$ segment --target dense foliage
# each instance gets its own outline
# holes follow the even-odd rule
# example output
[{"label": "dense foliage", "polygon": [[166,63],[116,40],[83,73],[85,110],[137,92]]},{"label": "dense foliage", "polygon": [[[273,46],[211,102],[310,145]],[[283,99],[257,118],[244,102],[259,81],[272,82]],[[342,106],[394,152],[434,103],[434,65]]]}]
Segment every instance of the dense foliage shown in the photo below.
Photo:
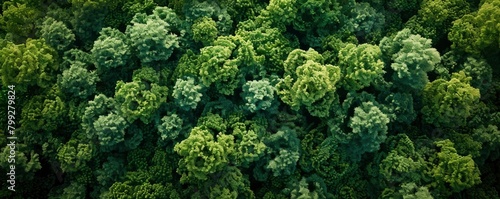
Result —
[{"label": "dense foliage", "polygon": [[[51,1],[7,0],[2,2],[0,20],[0,60],[1,94],[0,167],[5,174],[10,170],[7,119],[14,119],[16,130],[16,192],[9,191],[5,175],[1,181],[0,198],[266,198],[499,198],[500,186],[500,0],[236,0],[55,0]],[[15,85],[15,104],[9,104],[7,93]],[[16,107],[15,119],[7,117],[7,105]]]}]

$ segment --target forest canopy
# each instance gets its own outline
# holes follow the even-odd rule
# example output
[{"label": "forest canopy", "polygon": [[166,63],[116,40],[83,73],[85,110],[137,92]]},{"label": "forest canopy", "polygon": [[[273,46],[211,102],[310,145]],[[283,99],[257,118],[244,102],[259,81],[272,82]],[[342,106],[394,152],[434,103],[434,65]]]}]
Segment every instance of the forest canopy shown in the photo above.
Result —
[{"label": "forest canopy", "polygon": [[[475,198],[500,199],[500,49],[500,0],[214,0],[1,0],[0,30],[1,126],[0,135],[0,168],[8,175],[1,180],[0,198],[158,198],[237,199],[260,198],[268,199],[403,198]],[[9,180],[10,171],[15,171],[15,182]],[[11,137],[16,134],[15,148]]]}]

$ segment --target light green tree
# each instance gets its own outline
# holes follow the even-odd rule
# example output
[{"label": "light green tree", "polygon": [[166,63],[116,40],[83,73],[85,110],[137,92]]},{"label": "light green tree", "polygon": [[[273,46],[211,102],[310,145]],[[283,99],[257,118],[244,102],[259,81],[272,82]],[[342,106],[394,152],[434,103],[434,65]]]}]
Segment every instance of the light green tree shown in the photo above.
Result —
[{"label": "light green tree", "polygon": [[56,77],[54,74],[58,69],[58,64],[56,60],[56,53],[50,46],[45,43],[44,39],[28,39],[25,44],[19,44],[17,45],[11,42],[7,42],[5,46],[0,49],[0,60],[2,83],[4,85],[8,85],[15,84],[18,91],[22,93],[26,91],[28,86],[37,86],[41,88],[46,88],[51,86]]},{"label": "light green tree", "polygon": [[329,108],[335,98],[336,84],[340,79],[340,68],[338,67],[326,64],[326,65],[321,64],[323,57],[313,49],[306,51],[300,49],[296,49],[290,53],[285,63],[285,76],[276,86],[278,94],[283,102],[291,106],[293,109],[297,110],[304,105],[311,115],[321,117],[325,117],[329,115]]},{"label": "light green tree", "polygon": [[136,119],[140,119],[143,123],[148,124],[151,120],[154,112],[158,110],[161,105],[166,102],[168,87],[160,86],[154,83],[150,84],[145,83],[140,81],[134,81],[126,83],[122,81],[118,81],[116,85],[114,98],[118,104],[118,111],[127,121],[131,123],[135,121]]},{"label": "light green tree", "polygon": [[402,90],[412,89],[413,90],[422,90],[428,81],[427,72],[432,71],[435,65],[441,61],[440,56],[438,51],[431,46],[431,40],[424,38],[419,35],[412,34],[409,29],[403,29],[393,36],[382,39],[379,45],[385,59],[386,64],[390,65],[393,82]]},{"label": "light green tree", "polygon": [[423,91],[423,107],[421,111],[426,122],[430,124],[433,124],[438,127],[458,127],[466,124],[466,120],[471,114],[472,107],[479,101],[480,95],[479,89],[477,89],[469,85],[471,78],[466,76],[464,72],[462,71],[458,73],[454,73],[449,81],[442,79],[438,79],[426,85]]},{"label": "light green tree", "polygon": [[481,183],[480,174],[479,169],[470,155],[468,156],[464,156],[458,155],[453,143],[449,139],[435,142],[436,146],[440,147],[440,152],[437,153],[437,158],[438,162],[436,166],[432,169],[432,175],[436,181],[431,184],[434,187],[441,189],[445,189],[450,186],[452,192],[459,192],[467,188],[469,188],[477,184]]},{"label": "light green tree", "polygon": [[188,138],[175,145],[174,150],[183,158],[178,162],[179,166],[177,170],[178,173],[182,174],[181,183],[185,183],[194,180],[204,181],[207,180],[209,175],[222,170],[229,162],[228,156],[232,153],[234,144],[233,137],[232,135],[218,134],[216,140],[210,131],[200,127],[196,127],[191,130]]},{"label": "light green tree", "polygon": [[368,44],[362,44],[358,46],[352,44],[348,44],[341,49],[338,55],[339,63],[338,63],[343,75],[342,80],[342,85],[346,90],[351,91],[359,90],[370,85],[374,83],[376,79],[382,79],[382,75],[386,72],[382,69],[384,68],[384,64],[381,59],[381,52],[379,47],[374,45]]},{"label": "light green tree", "polygon": [[131,44],[136,53],[137,57],[141,60],[142,63],[149,63],[157,61],[164,61],[169,59],[175,49],[179,47],[179,40],[178,35],[176,35],[171,32],[172,28],[172,22],[176,21],[177,16],[172,9],[165,7],[156,7],[152,15],[146,15],[142,13],[137,13],[131,21],[132,25],[127,26],[126,34],[130,38]]},{"label": "light green tree", "polygon": [[196,109],[196,108],[198,104],[201,100],[201,98],[203,95],[201,92],[202,87],[199,85],[195,84],[194,78],[188,77],[187,80],[181,79],[177,79],[173,89],[172,96],[173,97],[176,104],[181,108],[185,110],[187,110]]}]

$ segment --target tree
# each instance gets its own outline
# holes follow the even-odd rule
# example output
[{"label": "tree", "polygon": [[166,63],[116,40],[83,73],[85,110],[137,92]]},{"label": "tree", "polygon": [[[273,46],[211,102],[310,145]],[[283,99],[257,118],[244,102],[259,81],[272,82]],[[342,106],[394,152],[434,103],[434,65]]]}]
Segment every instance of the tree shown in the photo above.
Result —
[{"label": "tree", "polygon": [[256,26],[255,22],[248,21],[250,27],[246,27],[244,23],[239,23],[240,29],[237,30],[236,35],[241,37],[245,41],[251,42],[257,56],[263,56],[262,64],[264,69],[266,73],[272,74],[281,75],[284,69],[283,62],[294,48],[298,48],[298,43],[285,37],[276,27],[263,26],[253,27],[251,26]]},{"label": "tree", "polygon": [[[272,172],[273,176],[290,175],[295,171],[297,163],[299,159],[300,155],[299,151],[300,149],[300,141],[297,137],[297,132],[293,129],[285,126],[281,128],[276,133],[271,135],[264,140],[264,143],[269,146],[270,152],[274,158],[269,158],[269,160],[266,164],[265,168]],[[254,169],[254,176],[258,170]],[[264,157],[263,160],[267,160]]]},{"label": "tree", "polygon": [[410,29],[426,38],[430,38],[435,45],[444,39],[452,26],[452,22],[471,12],[470,6],[468,1],[464,0],[423,0],[418,11],[418,15],[415,15],[407,22],[405,27]]},{"label": "tree", "polygon": [[467,76],[472,78],[470,84],[475,88],[480,89],[482,98],[486,97],[489,90],[492,84],[493,69],[486,59],[481,56],[475,56],[468,54],[462,52],[457,50],[451,50],[443,55],[441,64],[437,65],[435,71],[439,76],[441,78],[445,79],[449,79],[452,73],[456,73],[462,70]]},{"label": "tree", "polygon": [[167,184],[171,183],[174,178],[173,177],[173,172],[175,169],[175,164],[170,164],[174,161],[178,159],[178,156],[175,155],[175,152],[166,152],[162,149],[157,149],[154,153],[152,158],[149,160],[151,160],[151,164],[148,168],[148,170],[151,176],[151,182],[154,183]]},{"label": "tree", "polygon": [[177,16],[172,9],[165,7],[156,7],[152,15],[146,15],[142,13],[137,13],[131,21],[132,25],[127,26],[126,34],[130,39],[132,46],[137,53],[137,57],[145,64],[158,61],[165,61],[169,59],[175,48],[179,48],[179,35],[171,34],[172,27],[171,23],[176,21]]},{"label": "tree", "polygon": [[133,71],[132,76],[132,81],[135,81],[144,83],[149,85],[152,84],[160,84],[160,77],[163,77],[161,73],[157,72],[156,70],[151,67],[147,66],[144,66],[140,68]]},{"label": "tree", "polygon": [[[16,146],[15,162],[11,162],[5,161],[0,162],[0,168],[9,168],[9,173],[12,163],[16,164],[15,165],[15,171],[16,173],[15,178],[18,183],[20,179],[30,181],[36,177],[34,174],[42,168],[42,164],[40,162],[40,155],[33,150],[30,150],[28,146],[24,144],[16,143]],[[11,145],[7,145],[1,149],[0,154],[0,158],[7,160],[12,159],[11,150]]]},{"label": "tree", "polygon": [[110,28],[104,28],[100,31],[100,35],[94,43],[91,53],[95,65],[99,73],[104,73],[110,69],[118,67],[123,66],[128,62],[131,55],[130,51],[129,42],[128,38],[123,33],[116,29]]},{"label": "tree", "polygon": [[293,109],[297,110],[304,105],[311,115],[319,117],[328,117],[330,105],[335,98],[336,83],[340,80],[340,68],[330,65],[325,65],[321,64],[323,57],[314,50],[310,49],[307,51],[296,49],[290,53],[285,63],[285,76],[276,86],[279,95],[284,103],[290,105]]},{"label": "tree", "polygon": [[492,81],[492,77],[493,73],[492,68],[485,59],[478,59],[471,57],[467,57],[466,61],[463,65],[463,70],[466,76],[471,77],[470,85],[475,88],[477,88],[480,90],[481,96],[484,96],[487,92],[491,85]]},{"label": "tree", "polygon": [[431,199],[433,198],[428,188],[424,186],[422,187],[417,186],[415,183],[406,183],[401,185],[401,188],[398,192],[399,196],[402,196],[403,199],[415,199],[419,198],[424,199]]},{"label": "tree", "polygon": [[[370,163],[367,169],[370,176],[372,176],[371,181],[373,186],[384,192],[394,191],[398,189],[408,183],[419,184],[424,180],[428,178],[426,171],[428,163],[424,160],[423,155],[418,152],[415,147],[415,143],[405,134],[400,134],[393,136],[389,136],[385,143],[385,149],[375,153],[374,161]],[[384,193],[381,195],[391,195],[387,193]]]},{"label": "tree", "polygon": [[477,103],[480,97],[479,89],[474,88],[469,85],[471,78],[466,76],[462,71],[459,73],[454,73],[449,81],[442,79],[438,79],[426,85],[423,91],[423,107],[421,111],[426,122],[434,125],[438,127],[458,127],[466,124],[466,119],[470,116],[472,107]]},{"label": "tree", "polygon": [[123,115],[126,120],[131,123],[135,121],[136,119],[140,119],[143,123],[148,124],[151,120],[154,112],[159,109],[159,108],[166,100],[168,87],[160,86],[154,83],[148,85],[147,83],[136,81],[128,82],[118,81],[116,85],[115,92],[115,99],[118,105],[118,112]]},{"label": "tree", "polygon": [[381,79],[383,74],[385,73],[384,69],[384,64],[381,60],[381,52],[379,47],[369,44],[362,44],[358,46],[352,44],[348,44],[341,49],[338,55],[339,59],[339,65],[341,69],[343,75],[342,80],[342,84],[345,89],[349,91],[353,91],[361,89],[368,86],[373,83],[374,83],[376,79]]},{"label": "tree", "polygon": [[179,135],[183,125],[183,120],[176,114],[170,114],[172,115],[167,115],[162,118],[161,120],[161,124],[157,125],[159,135],[161,140],[175,140]]},{"label": "tree", "polygon": [[47,45],[43,39],[28,39],[25,44],[21,44],[17,45],[9,41],[0,51],[1,75],[3,85],[10,85],[15,84],[18,91],[22,93],[26,92],[29,86],[37,86],[41,88],[46,88],[51,86],[51,83],[56,79],[54,74],[58,69],[58,65],[56,61],[56,55],[54,49]]},{"label": "tree", "polygon": [[21,43],[25,41],[25,39],[34,37],[35,29],[35,25],[38,18],[43,14],[38,10],[24,3],[18,3],[10,1],[4,1],[2,7],[3,12],[0,18],[0,27],[8,32],[13,39],[14,39],[15,43]]},{"label": "tree", "polygon": [[86,69],[84,64],[80,62],[75,62],[77,63],[72,64],[70,68],[63,71],[62,76],[58,76],[58,83],[62,91],[70,96],[82,99],[86,99],[90,96],[96,92],[96,84],[99,79],[95,71],[89,71]]},{"label": "tree", "polygon": [[431,48],[431,40],[422,37],[418,35],[411,34],[410,29],[404,29],[393,36],[382,39],[379,45],[385,59],[386,64],[390,64],[393,82],[402,90],[411,89],[415,91],[422,90],[428,81],[427,72],[428,72],[434,69],[434,65],[440,62],[440,56],[436,49]]},{"label": "tree", "polygon": [[198,63],[198,55],[197,55],[191,50],[186,50],[186,52],[179,58],[177,66],[176,66],[172,75],[171,79],[174,80],[182,79],[190,77],[193,78],[198,76],[200,67]]},{"label": "tree", "polygon": [[77,199],[82,199],[86,198],[86,195],[87,189],[84,184],[79,183],[75,182],[73,183],[72,183],[63,189],[63,192],[60,197],[64,199],[68,199],[72,198]]},{"label": "tree", "polygon": [[293,4],[296,2],[289,0],[282,1],[276,0],[272,0],[263,12],[262,14],[265,18],[266,19],[272,19],[273,23],[275,23],[277,27],[284,28],[283,26],[286,25],[290,24],[295,18],[298,11],[297,7]]},{"label": "tree", "polygon": [[75,36],[71,30],[62,22],[50,17],[46,17],[41,26],[40,31],[41,38],[43,38],[47,43],[49,45],[61,54],[63,52],[68,49],[75,40]]},{"label": "tree", "polygon": [[500,17],[500,2],[493,0],[486,0],[480,7],[478,11],[473,13],[467,14],[453,22],[453,24],[447,38],[453,43],[452,48],[474,54],[478,54],[482,53],[491,54],[498,53],[498,47],[499,43],[498,38],[500,31],[497,26]]},{"label": "tree", "polygon": [[462,156],[458,155],[453,143],[449,139],[435,142],[436,146],[442,149],[437,154],[437,158],[438,162],[436,166],[432,169],[432,175],[436,180],[432,185],[440,189],[444,189],[448,185],[453,192],[459,192],[464,189],[469,188],[481,182],[480,177],[480,172],[477,166],[474,162],[471,156]]},{"label": "tree", "polygon": [[126,0],[115,0],[111,1],[107,0],[104,0],[105,4],[106,11],[106,15],[104,19],[104,26],[118,29],[123,30],[126,26],[131,20],[136,13],[150,13],[159,5],[152,0],[134,0],[130,1]]},{"label": "tree", "polygon": [[196,109],[196,108],[198,104],[201,100],[201,98],[203,95],[201,92],[202,87],[199,85],[195,84],[194,79],[188,76],[187,80],[181,79],[177,79],[173,89],[172,96],[174,98],[176,105],[177,105],[182,109],[187,110]]},{"label": "tree", "polygon": [[243,91],[241,95],[245,102],[245,108],[251,112],[255,112],[261,110],[267,110],[273,106],[273,102],[276,103],[274,94],[275,88],[271,85],[267,79],[261,80],[248,81],[242,86]]},{"label": "tree", "polygon": [[86,66],[93,65],[94,61],[92,55],[79,49],[75,48],[74,48],[64,52],[62,59],[63,60],[61,64],[62,68],[66,69],[70,67],[71,65],[76,63],[80,63]]},{"label": "tree", "polygon": [[228,15],[227,8],[221,6],[221,1],[217,2],[201,1],[203,2],[195,1],[186,1],[184,7],[185,5],[184,14],[186,23],[192,24],[196,23],[196,21],[205,17],[210,18],[214,20],[216,24],[217,32],[221,35],[227,36],[231,34],[233,30],[233,23],[232,16]]},{"label": "tree", "polygon": [[58,149],[57,157],[60,164],[61,164],[61,168],[63,172],[76,172],[82,169],[91,158],[93,157],[95,148],[88,144],[78,143],[78,140],[72,139]]},{"label": "tree", "polygon": [[494,160],[500,158],[500,131],[496,125],[490,125],[484,126],[482,125],[472,131],[472,136],[476,142],[478,142],[481,147],[480,158],[475,158],[475,162],[479,165],[484,165],[485,161],[488,159]]},{"label": "tree", "polygon": [[175,145],[174,149],[182,158],[179,162],[179,167],[176,171],[183,176],[181,178],[181,183],[190,182],[194,180],[204,181],[207,180],[209,175],[221,170],[228,164],[228,156],[232,153],[233,149],[234,141],[233,142],[234,136],[222,134],[217,135],[217,140],[214,139],[214,135],[208,130],[200,127],[196,127],[191,130],[188,138]]},{"label": "tree", "polygon": [[387,125],[390,121],[386,114],[385,114],[372,102],[363,102],[359,107],[354,108],[354,116],[350,120],[348,125],[352,130],[351,138],[348,145],[351,152],[354,160],[359,160],[360,155],[366,152],[372,152],[376,151],[380,148],[380,144],[385,141],[388,129]]},{"label": "tree", "polygon": [[307,198],[326,198],[331,197],[333,196],[329,195],[326,189],[326,186],[323,180],[319,177],[315,175],[313,175],[307,178],[303,177],[300,181],[295,183],[292,190],[291,189],[290,198],[294,199]]},{"label": "tree", "polygon": [[[500,135],[499,66],[499,0],[184,0],[3,0],[0,11],[0,123],[8,125],[0,131],[0,160],[0,168],[8,172],[15,165],[16,192],[0,188],[0,198],[151,198],[238,199],[333,198],[497,198],[499,188]],[[2,180],[0,186],[9,187],[12,181]]]},{"label": "tree", "polygon": [[[100,117],[108,115],[112,113],[117,117],[122,117],[117,115],[115,110],[116,104],[115,100],[113,98],[109,98],[102,94],[94,96],[94,100],[89,101],[83,113],[81,126],[83,131],[85,132],[87,138],[91,140],[97,140],[97,130],[94,124]],[[104,128],[106,124],[102,124]]]},{"label": "tree", "polygon": [[379,98],[386,97],[379,101],[387,108],[391,115],[387,115],[391,118],[391,121],[399,122],[405,124],[411,124],[415,120],[417,116],[417,112],[415,111],[414,104],[414,99],[411,94],[407,93],[393,92],[387,96],[383,95],[379,95]]},{"label": "tree", "polygon": [[211,199],[222,198],[232,199],[241,198],[248,198],[252,199],[255,198],[253,191],[250,188],[250,183],[247,177],[236,167],[232,166],[228,166],[223,170],[213,175],[217,177],[210,181],[206,181],[200,184],[197,189],[192,190],[197,192],[195,194],[187,193],[191,196],[194,195],[198,195],[202,197],[206,197]]},{"label": "tree", "polygon": [[238,61],[232,57],[233,53],[236,48],[236,44],[233,42],[231,37],[225,37],[221,36],[215,41],[213,46],[205,47],[200,50],[201,52],[198,58],[198,62],[200,66],[199,74],[201,81],[205,87],[209,87],[214,83],[218,93],[226,95],[230,95],[234,93],[234,89],[238,86],[238,80],[237,76],[239,71],[238,68]]},{"label": "tree", "polygon": [[206,17],[202,17],[202,18],[197,19],[192,26],[193,36],[194,41],[201,42],[205,46],[207,46],[213,43],[213,42],[216,38],[218,34],[218,32],[215,21],[214,21],[210,18]]},{"label": "tree", "polygon": [[215,82],[219,92],[227,95],[232,94],[237,85],[235,83],[236,76],[238,72],[238,67],[236,61],[229,59],[232,58],[233,50],[235,50],[236,46],[231,40],[231,38],[225,37],[219,37],[213,46],[204,47],[200,50],[201,52],[198,58],[198,61],[201,66],[200,68],[199,75],[203,84],[208,87]]},{"label": "tree", "polygon": [[168,193],[171,191],[161,184],[151,184],[147,182],[146,182],[141,185],[135,188],[133,195],[132,193],[133,198],[161,198],[165,199],[170,198]]},{"label": "tree", "polygon": [[102,115],[93,123],[101,148],[105,151],[113,149],[115,145],[119,143],[124,141],[125,130],[128,126],[128,124],[122,116],[114,114],[115,113],[111,113],[107,115]]},{"label": "tree", "polygon": [[[55,130],[64,123],[67,118],[66,116],[67,112],[67,105],[62,97],[61,92],[58,86],[54,85],[53,87],[45,92],[41,95],[37,95],[32,97],[22,108],[20,120],[21,126],[24,130],[23,133],[29,134],[40,130],[44,130],[47,132],[51,132]],[[24,139],[27,140],[36,141],[31,139],[37,137],[44,139],[47,137],[39,135],[37,136],[28,136]]]},{"label": "tree", "polygon": [[112,186],[114,182],[118,181],[123,178],[123,176],[125,173],[125,169],[123,160],[120,158],[111,156],[106,159],[106,160],[98,170],[94,171],[94,173],[100,186],[101,186],[107,189],[107,188]]},{"label": "tree", "polygon": [[385,16],[372,7],[369,3],[362,2],[360,3],[355,3],[351,11],[348,15],[349,19],[348,18],[347,23],[344,27],[345,31],[352,32],[358,37],[364,38],[370,41],[378,41],[382,36],[382,30],[384,26],[385,22]]},{"label": "tree", "polygon": [[256,19],[258,26],[264,26],[269,25],[273,27],[277,27],[282,33],[286,31],[287,26],[292,28],[296,31],[300,32],[301,36],[298,38],[302,44],[311,47],[320,47],[322,38],[337,32],[336,30],[342,29],[341,21],[347,18],[345,13],[351,10],[356,3],[353,1],[346,1],[342,2],[342,7],[339,2],[323,1],[314,1],[310,0],[290,1],[291,0],[281,1],[277,0],[275,1],[270,1],[268,6],[261,13]]},{"label": "tree", "polygon": [[133,193],[134,188],[127,183],[121,182],[115,182],[109,187],[109,191],[101,195],[102,198],[115,198],[130,199],[134,198],[131,196],[135,193]]},{"label": "tree", "polygon": [[241,37],[237,35],[234,38],[235,43],[238,45],[237,49],[235,52],[236,56],[236,60],[239,67],[239,74],[240,72],[239,78],[241,78],[240,82],[241,84],[245,80],[264,78],[266,77],[267,70],[264,66],[265,55],[258,55],[251,41],[246,40]]},{"label": "tree", "polygon": [[250,166],[254,162],[259,160],[265,153],[267,147],[262,141],[256,132],[255,133],[256,129],[254,128],[247,129],[247,125],[241,122],[237,122],[232,125],[232,134],[235,139],[235,151],[233,155],[234,163],[239,166],[246,168]]}]

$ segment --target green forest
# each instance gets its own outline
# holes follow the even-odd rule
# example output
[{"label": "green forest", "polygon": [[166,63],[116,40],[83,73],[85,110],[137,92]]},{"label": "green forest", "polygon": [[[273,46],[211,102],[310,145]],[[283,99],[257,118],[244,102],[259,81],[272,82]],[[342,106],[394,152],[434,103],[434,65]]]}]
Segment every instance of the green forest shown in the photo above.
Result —
[{"label": "green forest", "polygon": [[475,199],[500,199],[500,0],[2,0],[0,20],[0,71],[1,81],[0,108],[0,169],[2,173],[0,198],[29,199],[49,198],[76,199],[94,198],[113,199],[253,199],[354,199],[373,198],[418,199],[438,198]]}]

